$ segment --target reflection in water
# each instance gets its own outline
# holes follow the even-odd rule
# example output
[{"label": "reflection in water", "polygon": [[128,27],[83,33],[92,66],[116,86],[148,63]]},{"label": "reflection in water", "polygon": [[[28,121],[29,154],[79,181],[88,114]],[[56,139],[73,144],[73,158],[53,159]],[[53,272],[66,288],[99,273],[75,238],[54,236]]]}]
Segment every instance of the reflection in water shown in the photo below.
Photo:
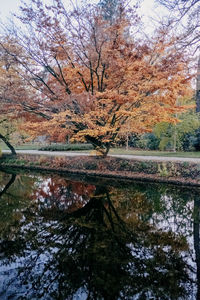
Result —
[{"label": "reflection in water", "polygon": [[[5,192],[1,193],[0,208],[0,275],[2,279],[0,285],[0,299],[47,299],[167,299],[198,299],[199,291],[195,292],[195,269],[192,237],[194,233],[194,245],[197,261],[197,278],[200,283],[199,264],[200,260],[199,235],[199,200],[197,191],[163,185],[145,185],[141,183],[121,186],[117,183],[117,188],[112,185],[93,184],[74,181],[58,176],[30,176],[16,175],[16,177],[2,173],[0,186]],[[195,222],[191,223],[193,214]],[[9,178],[11,183],[7,189]]]},{"label": "reflection in water", "polygon": [[16,177],[16,174],[12,174],[11,177],[5,186],[0,192],[0,199],[3,195],[3,194],[7,193],[6,192],[9,188],[14,182]]}]

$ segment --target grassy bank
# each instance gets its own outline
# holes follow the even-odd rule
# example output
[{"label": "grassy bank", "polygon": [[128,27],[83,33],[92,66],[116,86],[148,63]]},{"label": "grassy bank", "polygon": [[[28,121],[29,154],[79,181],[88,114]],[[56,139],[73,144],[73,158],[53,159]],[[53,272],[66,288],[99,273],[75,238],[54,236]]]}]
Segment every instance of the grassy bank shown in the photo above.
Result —
[{"label": "grassy bank", "polygon": [[85,174],[97,176],[143,180],[154,182],[163,182],[194,185],[200,186],[200,164],[184,162],[162,162],[148,161],[130,160],[113,157],[108,157],[104,159],[100,159],[95,157],[86,156],[68,157],[60,157],[37,155],[17,155],[15,158],[10,155],[3,155],[0,161],[0,167],[4,168],[8,167],[35,170],[44,170],[58,172],[66,172],[76,174]]},{"label": "grassy bank", "polygon": [[159,151],[155,151],[141,150],[137,150],[131,149],[127,150],[122,148],[114,148],[110,150],[110,154],[125,154],[129,155],[146,156],[151,156],[170,157],[177,157],[194,158],[200,158],[200,152],[177,152]]}]

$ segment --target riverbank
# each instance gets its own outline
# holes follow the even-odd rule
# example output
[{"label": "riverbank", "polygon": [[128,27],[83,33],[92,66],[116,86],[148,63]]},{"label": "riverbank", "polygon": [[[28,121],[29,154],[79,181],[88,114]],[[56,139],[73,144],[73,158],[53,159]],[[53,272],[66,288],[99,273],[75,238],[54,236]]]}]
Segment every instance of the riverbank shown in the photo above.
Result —
[{"label": "riverbank", "polygon": [[181,185],[200,186],[200,163],[193,163],[185,161],[184,162],[176,161],[157,161],[133,159],[127,159],[116,157],[99,158],[92,156],[87,156],[61,157],[38,155],[19,154],[15,157],[4,154],[0,161],[0,168],[10,168],[43,171],[55,172],[82,175],[86,175],[102,177],[143,181],[150,182],[161,182]]}]

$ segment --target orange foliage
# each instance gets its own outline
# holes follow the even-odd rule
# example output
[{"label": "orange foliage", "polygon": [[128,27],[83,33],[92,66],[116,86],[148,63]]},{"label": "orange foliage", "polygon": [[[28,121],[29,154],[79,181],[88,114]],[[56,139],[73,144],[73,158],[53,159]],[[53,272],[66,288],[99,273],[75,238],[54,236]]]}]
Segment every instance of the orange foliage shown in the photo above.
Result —
[{"label": "orange foliage", "polygon": [[[84,8],[76,8],[72,11],[66,11],[61,0],[56,0],[53,6],[44,7],[40,1],[32,0],[32,7],[22,8],[21,23],[30,24],[32,36],[25,37],[23,47],[27,51],[27,41],[29,42],[28,51],[21,67],[26,73],[27,81],[37,88],[37,93],[34,99],[28,100],[27,104],[35,105],[34,111],[39,117],[33,120],[28,114],[28,120],[25,126],[32,137],[43,134],[59,141],[65,140],[67,135],[78,141],[86,141],[92,143],[97,150],[106,155],[110,147],[115,141],[118,135],[126,131],[126,126],[128,122],[131,132],[139,133],[150,131],[155,124],[162,121],[175,122],[174,114],[185,109],[185,107],[176,106],[177,100],[190,94],[190,77],[188,73],[188,63],[183,54],[174,48],[175,39],[170,39],[167,31],[163,29],[157,32],[153,40],[140,42],[128,33],[128,29],[136,25],[138,19],[133,11],[130,19],[130,8],[128,19],[125,7],[121,6],[121,12],[112,25],[103,18],[100,7],[88,5]],[[43,66],[43,74],[40,67]],[[21,61],[17,55],[19,63]],[[33,84],[33,74],[35,77]]]}]

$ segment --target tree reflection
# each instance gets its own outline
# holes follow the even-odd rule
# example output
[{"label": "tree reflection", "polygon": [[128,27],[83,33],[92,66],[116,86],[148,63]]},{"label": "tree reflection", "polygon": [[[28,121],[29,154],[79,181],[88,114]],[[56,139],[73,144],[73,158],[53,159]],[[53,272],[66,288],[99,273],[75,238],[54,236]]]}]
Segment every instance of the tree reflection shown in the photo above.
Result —
[{"label": "tree reflection", "polygon": [[14,183],[16,176],[16,174],[12,174],[11,177],[4,187],[0,192],[0,198],[6,193],[10,186]]},{"label": "tree reflection", "polygon": [[32,205],[26,210],[18,225],[18,231],[15,236],[15,246],[11,254],[9,248],[4,247],[4,253],[7,257],[4,263],[20,258],[21,262],[19,269],[18,278],[23,286],[22,299],[74,299],[73,297],[82,295],[82,299],[134,299],[188,299],[191,285],[190,269],[183,257],[182,253],[188,254],[188,246],[184,238],[170,231],[163,231],[150,222],[150,215],[152,215],[153,207],[145,194],[138,191],[130,195],[125,192],[111,188],[80,183],[54,177],[39,185],[37,192],[32,194]]},{"label": "tree reflection", "polygon": [[[24,215],[23,211],[25,210],[27,206],[30,202],[30,198],[34,188],[34,183],[37,179],[32,176],[28,177],[29,176],[19,175],[11,172],[7,173],[0,172],[0,185],[1,189],[0,196],[0,255],[1,259],[7,256],[12,262],[16,258],[12,256],[20,253],[22,245],[25,246],[25,241],[20,237],[19,233],[20,223]],[[0,296],[1,299],[1,293]]]}]

